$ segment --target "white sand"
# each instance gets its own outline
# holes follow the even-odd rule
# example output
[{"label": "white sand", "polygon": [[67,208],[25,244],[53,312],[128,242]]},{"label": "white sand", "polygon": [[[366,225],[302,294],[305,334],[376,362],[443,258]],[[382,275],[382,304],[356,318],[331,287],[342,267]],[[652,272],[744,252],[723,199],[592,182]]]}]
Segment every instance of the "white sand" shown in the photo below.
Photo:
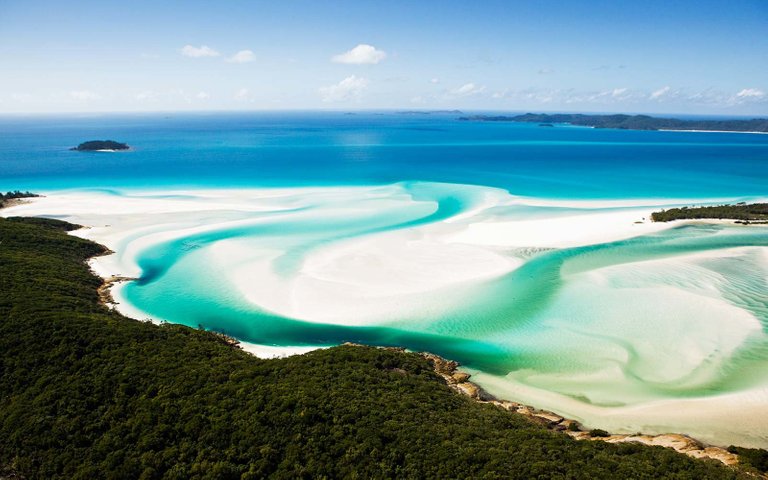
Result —
[{"label": "white sand", "polygon": [[[585,353],[580,345],[589,345],[588,358],[598,359],[602,368],[590,373],[543,373],[535,371],[518,371],[502,377],[476,372],[473,379],[497,396],[548,409],[583,422],[590,427],[599,427],[617,433],[686,433],[704,441],[726,446],[730,443],[764,448],[768,443],[768,373],[749,371],[742,367],[743,390],[733,393],[695,398],[659,399],[659,394],[646,387],[655,385],[675,391],[688,392],[704,391],[727,370],[732,359],[746,343],[765,344],[766,335],[759,320],[749,312],[724,299],[718,286],[724,280],[721,275],[706,267],[723,258],[748,262],[757,274],[768,275],[768,253],[762,247],[741,247],[680,255],[673,258],[624,263],[579,273],[563,267],[565,285],[546,316],[549,329],[542,332],[542,338],[522,339],[523,348],[545,351],[555,342],[576,348],[572,358],[577,362]],[[624,402],[627,406],[607,406],[616,402]],[[592,405],[576,398],[589,398]]]},{"label": "white sand", "polygon": [[[405,185],[398,184],[381,187],[165,191],[131,192],[120,195],[96,191],[47,192],[45,197],[0,211],[1,216],[27,215],[59,218],[89,227],[72,234],[101,243],[117,253],[90,261],[98,275],[140,276],[137,258],[148,248],[171,240],[238,226],[265,226],[270,234],[223,239],[204,246],[205,268],[222,273],[224,280],[247,302],[256,308],[307,321],[353,325],[379,325],[404,318],[439,317],[440,310],[462,302],[470,288],[519,268],[525,259],[515,257],[515,251],[570,247],[614,241],[671,228],[673,224],[648,223],[649,213],[662,207],[703,202],[686,200],[571,201],[517,197],[498,189],[466,186],[434,186],[436,193],[454,188],[470,200],[466,208],[446,220],[413,227],[359,234],[376,226],[400,223],[435,212],[438,203],[428,200],[429,187],[414,199]],[[749,336],[760,332],[755,319],[713,295],[706,297],[706,285],[683,285],[684,268],[695,269],[706,253],[677,264],[655,261],[639,269],[650,275],[674,277],[679,284],[651,292],[648,279],[628,271],[636,266],[621,265],[583,274],[573,272],[573,289],[566,288],[564,294],[576,297],[608,291],[620,281],[637,283],[622,286],[686,303],[698,302],[703,321],[697,328],[665,321],[661,304],[657,324],[640,319],[633,328],[631,314],[624,324],[597,323],[580,325],[588,336],[597,333],[627,337],[640,356],[654,360],[635,373],[661,383],[688,374],[688,381],[695,381],[696,365],[726,357]],[[732,436],[754,438],[756,444],[768,445],[768,391],[756,388],[727,396],[657,402],[651,401],[632,407],[598,407],[510,379],[478,373],[476,380],[496,393],[583,420],[600,418],[600,426],[611,430],[662,433],[668,424],[706,440],[714,430],[722,443]],[[271,357],[302,353],[315,348],[243,344],[244,349],[259,356]],[[642,336],[622,329],[653,328],[664,332],[665,345],[642,344]],[[120,285],[112,290],[121,313],[144,320],[149,315],[124,301]],[[637,293],[611,296],[629,308]],[[727,317],[733,322],[727,327],[715,321]],[[315,223],[315,230],[295,230]],[[624,375],[618,370],[601,374]],[[499,206],[508,213],[499,216]],[[694,277],[703,273],[691,270]]]},{"label": "white sand", "polygon": [[[407,314],[416,315],[430,308],[429,292],[459,301],[462,296],[449,293],[462,285],[475,284],[508,273],[523,262],[509,255],[509,248],[567,247],[616,240],[669,228],[669,224],[636,223],[660,205],[677,205],[680,200],[654,200],[647,206],[606,201],[558,201],[515,197],[499,189],[456,185],[463,195],[477,198],[466,209],[446,220],[417,227],[335,240],[310,249],[291,275],[280,274],[277,261],[294,247],[292,235],[268,242],[250,238],[219,241],[208,248],[211,265],[227,269],[229,281],[248,301],[265,310],[308,321],[363,325],[382,322]],[[435,204],[426,200],[414,201],[405,187],[397,184],[377,187],[230,190],[195,190],[131,192],[119,195],[96,191],[52,192],[29,203],[2,210],[2,215],[52,216],[90,227],[73,233],[106,245],[116,254],[95,259],[90,264],[98,275],[140,276],[136,256],[153,245],[203,232],[237,226],[284,222],[287,231],[291,224],[326,219],[331,234],[339,221],[359,217],[363,223],[384,212],[396,216],[416,218],[428,214]],[[540,205],[578,208],[574,214],[532,219],[497,218],[489,213],[495,206],[521,206]],[[455,187],[437,184],[424,184],[443,190]],[[122,305],[124,314],[137,314]]]},{"label": "white sand", "polygon": [[646,210],[624,209],[603,211],[598,209],[595,213],[580,213],[563,217],[507,221],[503,220],[469,224],[465,230],[454,235],[451,241],[479,245],[487,245],[511,247],[524,247],[533,246],[540,247],[563,248],[615,241],[671,228],[669,224],[659,223],[652,223],[647,220],[654,209],[650,208]]},{"label": "white sand", "polygon": [[[286,277],[274,272],[273,261],[282,252],[272,252],[251,261],[241,261],[232,271],[233,285],[251,302],[267,310],[289,317],[310,321],[356,325],[386,322],[391,319],[412,316],[434,303],[428,293],[470,282],[476,282],[502,275],[517,267],[523,261],[502,256],[489,250],[468,245],[444,243],[437,239],[426,238],[417,230],[401,230],[363,238],[341,241],[308,255],[298,273]],[[211,249],[218,262],[234,263],[237,258],[246,259],[252,248],[246,240],[221,242]]]},{"label": "white sand", "polygon": [[292,346],[288,347],[268,345],[262,345],[245,342],[241,342],[239,347],[259,358],[267,359],[278,358],[282,358],[294,355],[299,355],[307,353],[311,351],[328,347],[314,346]]},{"label": "white sand", "polygon": [[630,433],[640,432],[647,434],[684,433],[704,442],[720,446],[735,445],[765,448],[768,443],[768,387],[761,387],[724,395],[697,398],[655,401],[629,406],[610,407],[589,405],[572,398],[541,389],[532,388],[506,377],[500,377],[472,370],[466,369],[472,375],[471,379],[501,398],[511,398],[519,402],[554,411],[563,416],[580,421],[588,428],[598,427],[614,433]]}]

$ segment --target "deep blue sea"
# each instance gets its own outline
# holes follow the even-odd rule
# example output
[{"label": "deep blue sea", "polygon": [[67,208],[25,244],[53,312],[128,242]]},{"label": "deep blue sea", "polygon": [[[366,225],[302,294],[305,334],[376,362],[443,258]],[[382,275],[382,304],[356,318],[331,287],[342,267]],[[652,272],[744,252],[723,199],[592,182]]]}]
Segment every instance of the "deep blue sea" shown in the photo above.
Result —
[{"label": "deep blue sea", "polygon": [[[223,186],[371,185],[413,180],[485,185],[504,188],[518,195],[563,198],[697,198],[758,196],[768,194],[768,135],[725,133],[671,132],[607,130],[565,126],[541,127],[536,124],[465,122],[453,114],[401,114],[391,113],[296,113],[136,114],[0,117],[0,189],[53,189],[83,187]],[[90,139],[112,139],[130,144],[134,151],[109,155],[68,151],[70,147]]]}]

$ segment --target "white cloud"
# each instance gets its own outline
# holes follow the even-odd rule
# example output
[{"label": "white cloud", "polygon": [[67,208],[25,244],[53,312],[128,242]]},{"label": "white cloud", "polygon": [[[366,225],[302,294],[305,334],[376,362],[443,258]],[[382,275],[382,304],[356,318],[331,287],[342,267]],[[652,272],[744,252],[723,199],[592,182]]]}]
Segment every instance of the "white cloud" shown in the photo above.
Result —
[{"label": "white cloud", "polygon": [[256,57],[253,51],[249,50],[241,50],[236,53],[227,59],[228,62],[235,63],[246,63],[254,61]]},{"label": "white cloud", "polygon": [[176,99],[180,99],[187,104],[192,104],[193,102],[192,96],[187,93],[184,89],[178,88],[173,88],[168,93],[168,97]]},{"label": "white cloud", "polygon": [[628,90],[627,88],[616,88],[611,91],[611,96],[614,98],[625,98]]},{"label": "white cloud", "polygon": [[135,99],[139,101],[151,101],[157,99],[157,93],[152,91],[143,91],[135,95]]},{"label": "white cloud", "polygon": [[726,108],[750,104],[762,104],[768,101],[768,91],[753,88],[730,94],[711,88],[696,92],[687,91],[682,89],[666,86],[653,90],[637,90],[629,88],[617,88],[599,91],[568,89],[547,89],[531,88],[519,90],[508,89],[492,93],[491,98],[512,102],[518,107],[526,105],[534,106],[538,104],[557,105],[568,105],[577,108],[590,105],[597,106],[621,106],[626,110],[628,105],[651,105],[651,102],[663,102],[670,105]]},{"label": "white cloud", "polygon": [[430,81],[430,83],[434,84],[438,84],[440,83],[440,79],[438,78],[432,78]]},{"label": "white cloud", "polygon": [[[560,92],[556,90],[545,90],[535,91],[530,89],[522,92],[522,98],[527,101],[531,102],[535,102],[544,104],[553,102],[559,94]],[[514,98],[514,93],[512,97]]]},{"label": "white cloud", "polygon": [[510,100],[522,104],[562,104],[571,105],[586,104],[605,105],[635,103],[647,99],[649,93],[623,87],[600,91],[581,91],[573,89],[545,89],[531,88],[519,90],[513,90],[509,89],[493,93],[491,98]]},{"label": "white cloud", "polygon": [[82,101],[87,101],[96,100],[102,97],[96,93],[91,91],[85,90],[81,90],[77,91],[70,91],[70,97],[75,100]]},{"label": "white cloud", "polygon": [[201,100],[205,100],[210,98],[210,94],[204,91],[199,91],[195,96],[196,98]]},{"label": "white cloud", "polygon": [[699,105],[724,105],[728,103],[733,103],[733,98],[730,97],[722,92],[709,88],[699,92],[688,94],[685,99]]},{"label": "white cloud", "polygon": [[666,86],[663,87],[651,93],[649,97],[652,100],[656,100],[666,95],[670,92],[671,88],[672,87]]},{"label": "white cloud", "polygon": [[386,52],[377,49],[373,46],[366,44],[360,44],[352,49],[344,53],[333,56],[331,60],[336,63],[353,64],[377,64],[386,58]]},{"label": "white cloud", "polygon": [[216,57],[221,56],[219,52],[205,45],[199,47],[195,47],[191,45],[186,45],[179,51],[182,55],[193,58],[212,57]]},{"label": "white cloud", "polygon": [[369,84],[368,80],[364,78],[353,75],[344,79],[336,84],[320,88],[319,91],[324,102],[331,102],[344,101],[358,99]]},{"label": "white cloud", "polygon": [[254,99],[253,98],[249,89],[245,88],[240,88],[234,95],[234,99],[238,101],[251,101]]},{"label": "white cloud", "polygon": [[761,98],[766,95],[764,91],[754,88],[745,88],[736,94],[736,97],[741,98]]},{"label": "white cloud", "polygon": [[37,99],[34,95],[27,93],[12,93],[10,96],[11,100],[18,102],[24,102],[24,103],[36,100]]},{"label": "white cloud", "polygon": [[485,90],[485,86],[478,86],[473,83],[468,83],[450,91],[451,94],[458,96],[467,96],[479,94]]}]

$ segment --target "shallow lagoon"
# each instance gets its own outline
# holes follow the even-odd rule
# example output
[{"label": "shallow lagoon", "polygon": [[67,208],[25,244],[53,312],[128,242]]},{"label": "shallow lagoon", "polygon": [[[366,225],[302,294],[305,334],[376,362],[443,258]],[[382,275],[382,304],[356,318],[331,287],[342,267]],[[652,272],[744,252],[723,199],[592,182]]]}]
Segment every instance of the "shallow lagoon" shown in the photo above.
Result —
[{"label": "shallow lagoon", "polygon": [[[555,410],[598,427],[624,431],[685,432],[711,442],[766,446],[768,426],[768,228],[714,224],[656,225],[644,221],[652,210],[669,205],[765,198],[768,181],[768,137],[760,135],[702,133],[602,131],[569,127],[541,129],[530,125],[464,123],[446,116],[267,114],[218,116],[81,118],[62,126],[53,119],[1,120],[8,127],[0,138],[1,186],[45,190],[49,197],[9,212],[64,218],[93,227],[79,234],[107,244],[118,253],[94,265],[103,273],[139,276],[116,292],[128,314],[223,331],[251,344],[299,348],[353,341],[432,351],[461,361],[493,394]],[[80,142],[84,131],[135,145],[133,153],[79,154],[62,148]]]}]

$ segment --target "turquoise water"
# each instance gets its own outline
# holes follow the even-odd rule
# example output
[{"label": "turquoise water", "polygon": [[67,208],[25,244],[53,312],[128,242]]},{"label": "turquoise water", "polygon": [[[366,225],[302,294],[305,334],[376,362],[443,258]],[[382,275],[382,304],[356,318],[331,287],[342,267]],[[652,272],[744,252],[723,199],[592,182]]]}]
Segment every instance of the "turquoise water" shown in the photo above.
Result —
[{"label": "turquoise water", "polygon": [[[347,341],[431,351],[462,362],[492,392],[555,409],[595,425],[617,429],[691,432],[714,441],[768,446],[768,420],[751,427],[713,414],[714,422],[687,423],[622,413],[662,402],[707,401],[729,395],[768,397],[768,226],[686,225],[644,231],[615,240],[551,246],[550,242],[515,242],[515,228],[486,243],[456,238],[477,223],[519,222],[520,228],[574,216],[649,211],[648,205],[752,200],[768,197],[768,135],[625,131],[519,124],[462,122],[449,115],[306,113],[248,114],[0,118],[0,189],[85,192],[106,203],[135,201],[202,202],[193,215],[150,213],[144,218],[94,209],[91,217],[44,210],[36,213],[130,231],[111,247],[141,274],[125,286],[119,295],[136,310],[155,319],[221,331],[248,343],[291,347],[336,345]],[[267,188],[310,188],[208,210],[195,189]],[[91,154],[67,151],[67,147],[97,137],[131,143],[132,152]],[[482,263],[491,272],[449,282]],[[608,411],[626,416],[606,421]],[[176,232],[167,237],[150,237],[157,232]]]},{"label": "turquoise water", "polygon": [[[270,243],[270,236],[277,236],[285,251],[302,254],[334,238],[344,238],[356,229],[334,224],[327,235],[328,222],[311,225],[263,224],[184,237],[143,251],[138,262],[143,273],[140,280],[127,284],[123,294],[131,303],[164,320],[213,329],[252,343],[286,345],[334,345],[347,341],[423,348],[458,360],[469,367],[499,374],[529,368],[550,372],[600,368],[602,362],[582,355],[567,355],[568,349],[581,349],[584,338],[607,327],[599,322],[618,323],[627,321],[610,315],[628,316],[620,304],[590,318],[572,313],[579,308],[600,308],[603,292],[583,292],[579,297],[567,296],[568,288],[579,285],[579,274],[616,266],[721,249],[768,246],[768,229],[719,226],[686,226],[617,242],[541,252],[508,275],[471,286],[471,293],[462,295],[458,305],[448,297],[441,301],[449,307],[419,318],[397,318],[375,327],[344,326],[303,321],[274,314],[254,306],[231,288],[226,269],[216,271],[205,247],[226,239],[246,238],[253,242]],[[763,331],[768,331],[768,295],[765,258],[748,259],[711,260],[704,268],[717,277],[716,291],[708,292],[748,311],[761,322]],[[625,364],[627,381],[644,385],[647,394],[692,396],[714,392],[729,381],[743,384],[749,380],[725,375],[701,381],[694,379],[696,372],[686,372],[694,381],[683,384],[684,377],[675,377],[663,382],[646,382],[638,371],[645,367],[630,339],[604,337],[595,341],[626,351],[632,360]],[[697,278],[673,278],[639,279],[637,288],[669,285],[690,291]],[[740,352],[747,363],[768,361],[768,343],[761,341]],[[717,368],[735,373],[737,358],[724,358]],[[294,273],[279,260],[275,268],[285,277]],[[582,322],[590,322],[590,332],[581,334]],[[574,331],[556,330],[554,320],[569,328]],[[293,234],[301,239],[294,244],[284,241]],[[768,381],[768,369],[762,376],[748,381]],[[674,303],[675,298],[658,297],[658,301]],[[571,312],[571,318],[557,318],[564,312]],[[351,219],[350,225],[360,225],[360,219]],[[393,229],[403,224],[394,219]],[[611,381],[604,388],[616,388]],[[300,260],[289,258],[292,265]],[[363,236],[371,231],[357,231]]]},{"label": "turquoise water", "polygon": [[[267,113],[259,114],[176,114],[45,117],[0,117],[0,188],[38,188],[180,186],[369,185],[414,180],[503,187],[517,195],[565,198],[702,198],[764,195],[768,182],[767,135],[603,130],[573,127],[541,128],[534,124],[460,122],[453,115],[426,115],[315,113]],[[107,138],[125,141],[136,148],[133,152],[111,156],[67,151],[69,147],[91,138]]]}]

